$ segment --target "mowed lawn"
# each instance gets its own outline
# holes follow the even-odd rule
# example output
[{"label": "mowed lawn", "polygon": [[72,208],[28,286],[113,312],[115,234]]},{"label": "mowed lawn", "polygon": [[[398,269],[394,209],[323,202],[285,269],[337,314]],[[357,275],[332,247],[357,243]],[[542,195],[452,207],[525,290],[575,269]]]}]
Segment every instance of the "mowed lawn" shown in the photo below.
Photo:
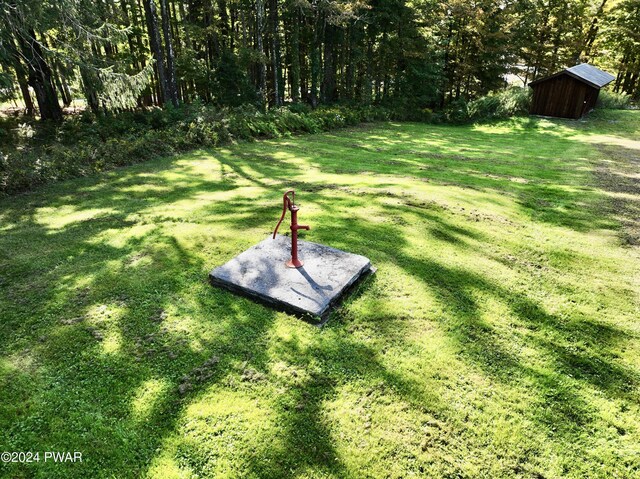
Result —
[{"label": "mowed lawn", "polygon": [[[279,478],[405,478],[409,477],[492,478],[640,478],[640,252],[638,230],[640,166],[640,111],[600,113],[583,122],[522,119],[488,125],[464,126],[382,123],[328,133],[243,144],[150,162],[88,178],[69,181],[0,201],[0,450],[40,452],[40,463],[0,465],[0,476],[15,478]],[[332,316],[323,328],[209,286],[207,272],[268,236],[280,216],[282,192],[295,188],[302,222],[312,226],[303,238],[369,257],[378,270]],[[81,451],[83,463],[44,463],[44,451]]]}]

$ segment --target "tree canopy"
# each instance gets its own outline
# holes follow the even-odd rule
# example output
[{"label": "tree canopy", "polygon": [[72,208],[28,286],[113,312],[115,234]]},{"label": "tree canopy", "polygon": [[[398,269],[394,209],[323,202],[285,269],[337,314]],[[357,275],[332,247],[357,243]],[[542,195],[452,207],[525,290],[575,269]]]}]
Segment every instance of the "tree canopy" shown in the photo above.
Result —
[{"label": "tree canopy", "polygon": [[42,118],[57,120],[74,98],[84,98],[88,107],[96,113],[147,106],[199,101],[224,106],[252,103],[261,108],[277,107],[286,102],[306,102],[313,106],[335,102],[392,103],[418,108],[437,108],[462,98],[473,98],[504,87],[506,74],[516,74],[525,83],[581,61],[596,63],[617,74],[614,89],[636,96],[640,95],[640,0],[149,0],[0,0],[0,99],[22,97],[28,115],[37,107]]}]

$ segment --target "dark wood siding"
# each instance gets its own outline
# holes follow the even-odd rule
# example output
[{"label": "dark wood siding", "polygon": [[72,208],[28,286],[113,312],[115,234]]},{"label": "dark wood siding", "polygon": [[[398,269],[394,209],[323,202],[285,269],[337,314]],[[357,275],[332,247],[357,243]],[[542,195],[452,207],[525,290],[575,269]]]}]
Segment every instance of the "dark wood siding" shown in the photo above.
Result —
[{"label": "dark wood siding", "polygon": [[583,116],[591,111],[595,107],[599,94],[600,90],[595,88],[589,88],[584,104]]},{"label": "dark wood siding", "polygon": [[545,81],[541,81],[531,86],[533,90],[533,98],[530,113],[540,115],[575,119],[580,118],[594,107],[600,90],[590,86],[566,74],[552,77]]}]

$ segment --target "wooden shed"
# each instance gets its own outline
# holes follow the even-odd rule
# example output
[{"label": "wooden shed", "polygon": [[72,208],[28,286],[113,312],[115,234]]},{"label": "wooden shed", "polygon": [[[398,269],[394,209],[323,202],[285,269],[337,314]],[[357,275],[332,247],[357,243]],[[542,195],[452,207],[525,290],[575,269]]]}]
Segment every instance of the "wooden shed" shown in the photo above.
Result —
[{"label": "wooden shed", "polygon": [[583,63],[564,70],[553,75],[532,82],[528,85],[533,89],[533,97],[530,114],[577,119],[583,116],[593,109],[596,103],[600,89],[613,81],[615,77],[591,65]]}]

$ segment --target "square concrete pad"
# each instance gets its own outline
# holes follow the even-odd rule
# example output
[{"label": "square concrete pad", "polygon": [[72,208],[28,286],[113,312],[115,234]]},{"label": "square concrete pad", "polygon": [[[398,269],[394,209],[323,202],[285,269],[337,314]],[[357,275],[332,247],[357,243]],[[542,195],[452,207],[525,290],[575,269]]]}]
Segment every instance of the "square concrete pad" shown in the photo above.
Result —
[{"label": "square concrete pad", "polygon": [[300,314],[309,314],[322,317],[344,292],[362,276],[372,271],[371,263],[366,257],[349,253],[323,245],[299,240],[298,245],[298,256],[305,264],[299,268],[287,268],[284,262],[290,258],[291,238],[278,235],[274,240],[270,237],[240,254],[225,264],[213,270],[209,275],[211,283],[267,303],[277,308]]}]

